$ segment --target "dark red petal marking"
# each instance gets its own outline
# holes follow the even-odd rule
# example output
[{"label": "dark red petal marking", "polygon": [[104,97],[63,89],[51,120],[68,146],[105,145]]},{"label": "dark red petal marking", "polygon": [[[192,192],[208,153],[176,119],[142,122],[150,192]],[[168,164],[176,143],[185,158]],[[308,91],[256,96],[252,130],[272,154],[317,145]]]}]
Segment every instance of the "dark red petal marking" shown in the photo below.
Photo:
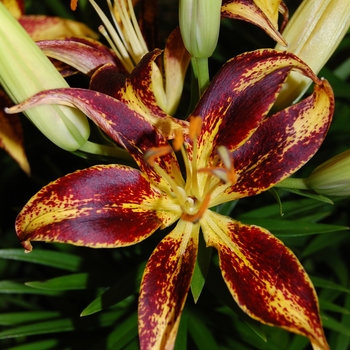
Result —
[{"label": "dark red petal marking", "polygon": [[[284,81],[291,70],[296,70],[318,81],[318,79],[306,65],[298,58],[290,53],[273,50],[258,50],[240,55],[227,62],[216,75],[191,115],[203,117],[202,133],[199,139],[201,149],[201,158],[203,162],[209,157],[215,156],[215,150],[219,145],[223,145],[232,151],[241,146],[254,132],[266,116],[276,99]],[[206,166],[201,163],[201,167]]]},{"label": "dark red petal marking", "polygon": [[134,244],[148,237],[159,227],[167,222],[171,214],[162,212],[157,210],[163,196],[155,189],[151,185],[139,171],[129,167],[117,165],[108,165],[104,166],[96,166],[69,174],[49,184],[39,191],[26,205],[18,216],[16,222],[16,228],[19,238],[27,249],[32,249],[28,241],[32,240],[62,242],[93,247],[116,247]]},{"label": "dark red petal marking", "polygon": [[189,289],[197,254],[199,225],[180,220],[175,229],[159,243],[149,260],[147,264],[141,285],[139,304],[139,333],[141,349],[172,349],[174,345],[179,324],[181,314]]},{"label": "dark red petal marking", "polygon": [[241,308],[250,316],[266,324],[277,326],[308,337],[313,345],[317,345],[321,349],[328,349],[321,324],[316,293],[311,282],[299,261],[291,251],[268,231],[260,227],[246,225],[208,210],[208,215],[202,219],[201,225],[207,245],[215,247],[219,252],[220,267],[225,281],[233,297]]},{"label": "dark red petal marking", "polygon": [[317,152],[327,133],[332,119],[334,108],[334,100],[331,87],[327,81],[323,81],[322,85],[316,85],[314,94],[298,104],[292,106],[266,119],[249,140],[232,154],[234,161],[235,168],[239,175],[237,184],[226,192],[236,192],[241,197],[254,195],[267,189],[295,172],[303,165]]}]

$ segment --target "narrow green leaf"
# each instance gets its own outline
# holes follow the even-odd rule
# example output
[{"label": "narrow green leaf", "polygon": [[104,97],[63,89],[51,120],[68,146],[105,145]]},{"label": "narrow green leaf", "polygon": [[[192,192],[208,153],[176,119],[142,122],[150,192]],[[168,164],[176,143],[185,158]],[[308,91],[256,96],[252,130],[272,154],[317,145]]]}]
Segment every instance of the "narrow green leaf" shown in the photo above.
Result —
[{"label": "narrow green leaf", "polygon": [[0,339],[11,338],[34,335],[43,334],[48,334],[69,331],[88,329],[96,329],[96,327],[106,327],[112,324],[126,312],[123,310],[114,310],[106,313],[102,313],[98,315],[85,318],[64,318],[56,320],[47,321],[30,324],[23,325],[13,328],[5,330],[0,332]]},{"label": "narrow green leaf", "polygon": [[332,236],[331,241],[328,235],[320,235],[316,237],[311,241],[309,245],[306,246],[302,253],[302,257],[305,257],[323,249],[338,245],[343,241],[347,240],[349,237],[349,233],[347,232],[340,232]]},{"label": "narrow green leaf", "polygon": [[145,267],[145,263],[142,263],[135,268],[131,271],[128,271],[122,274],[118,281],[101,295],[95,299],[81,312],[81,316],[85,316],[93,314],[99,312],[104,309],[108,308],[116,304],[131,295],[138,291],[141,280],[142,275]]},{"label": "narrow green leaf", "polygon": [[195,314],[191,312],[188,318],[188,330],[193,340],[196,344],[197,348],[203,350],[220,350],[209,328],[203,323],[202,319]]},{"label": "narrow green leaf", "polygon": [[99,348],[96,348],[96,350],[100,350],[105,343],[106,345],[106,350],[117,350],[124,349],[124,347],[134,339],[138,337],[137,320],[137,313],[135,312],[125,320],[123,322],[119,323],[117,328],[105,339]]},{"label": "narrow green leaf", "polygon": [[[287,201],[283,202],[283,214],[284,212],[283,218],[292,217],[296,215],[301,216],[299,215],[305,212],[318,210],[326,205],[321,202],[310,199],[301,199],[303,200]],[[267,218],[265,219],[271,218],[275,218],[279,216],[280,208],[278,204],[273,204],[256,209],[245,213],[240,215],[238,219],[242,221],[249,218]]]},{"label": "narrow green leaf", "polygon": [[19,325],[19,324],[31,322],[36,321],[38,321],[60,317],[60,312],[54,311],[31,311],[27,312],[20,312],[4,313],[0,314],[0,325],[7,326]]},{"label": "narrow green leaf", "polygon": [[74,272],[79,270],[82,263],[82,258],[78,256],[71,254],[63,252],[59,252],[50,250],[45,250],[35,249],[29,253],[24,253],[24,249],[0,249],[0,258],[7,259],[16,260],[34,263],[49,266],[66,270]]},{"label": "narrow green leaf", "polygon": [[197,303],[201,293],[204,286],[211,260],[212,248],[210,247],[206,247],[206,244],[202,235],[200,235],[199,239],[198,254],[192,279],[191,284],[191,290],[193,298],[195,303]]},{"label": "narrow green leaf", "polygon": [[301,196],[302,196],[316,200],[326,203],[330,204],[334,204],[332,200],[325,196],[309,191],[295,189],[281,188],[284,190],[291,193],[297,194]]},{"label": "narrow green leaf", "polygon": [[187,339],[188,325],[188,321],[187,308],[185,307],[181,316],[178,332],[175,343],[174,350],[186,350],[187,348]]},{"label": "narrow green leaf", "polygon": [[4,280],[6,281],[0,281],[0,293],[21,294],[32,294],[53,295],[58,295],[62,294],[59,291],[43,290],[38,289],[29,287],[22,283],[14,281],[8,281]]},{"label": "narrow green leaf", "polygon": [[350,337],[350,327],[341,323],[327,315],[321,315],[322,323],[323,323],[323,327],[327,328]]},{"label": "narrow green leaf", "polygon": [[340,306],[328,301],[321,298],[319,298],[319,302],[321,310],[327,310],[340,313],[347,315],[350,315],[350,310]]},{"label": "narrow green leaf", "polygon": [[57,339],[46,339],[48,340],[44,340],[33,342],[27,342],[23,344],[6,349],[8,350],[45,350],[56,349],[59,345],[59,340]]},{"label": "narrow green leaf", "polygon": [[317,277],[311,276],[310,277],[315,287],[320,287],[328,289],[335,290],[341,292],[350,293],[350,289],[347,288],[341,285],[335,283],[331,281]]},{"label": "narrow green leaf", "polygon": [[317,223],[308,222],[304,221],[281,220],[248,218],[250,219],[244,219],[244,224],[250,224],[260,226],[265,228],[272,232],[275,236],[288,237],[294,237],[307,236],[317,234],[329,233],[331,232],[349,230],[349,227],[337,225],[333,225]]},{"label": "narrow green leaf", "polygon": [[250,317],[245,313],[241,309],[233,299],[226,286],[222,277],[219,268],[216,266],[210,269],[210,271],[206,283],[206,287],[218,298],[228,306],[234,313],[238,315],[243,322],[262,340],[266,343],[267,341],[266,335],[260,323]]}]

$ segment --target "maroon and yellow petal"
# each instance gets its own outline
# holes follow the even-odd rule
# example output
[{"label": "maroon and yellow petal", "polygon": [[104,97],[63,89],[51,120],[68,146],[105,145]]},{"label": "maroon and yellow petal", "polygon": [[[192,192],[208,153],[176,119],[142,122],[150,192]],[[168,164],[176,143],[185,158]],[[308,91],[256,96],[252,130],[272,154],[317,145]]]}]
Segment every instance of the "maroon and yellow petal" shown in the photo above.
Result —
[{"label": "maroon and yellow petal", "polygon": [[319,79],[315,76],[309,67],[297,57],[291,53],[266,49],[245,53],[234,58],[226,63],[214,78],[191,115],[203,117],[202,131],[199,140],[200,154],[199,167],[205,167],[208,160],[216,156],[216,150],[218,146],[223,145],[230,151],[234,151],[240,147],[249,139],[266,117],[275,101],[288,74],[291,70],[299,72],[320,83]]},{"label": "maroon and yellow petal", "polygon": [[207,245],[215,247],[219,253],[219,262],[223,277],[233,297],[242,310],[255,319],[266,324],[280,327],[292,332],[308,337],[315,349],[329,349],[322,327],[319,312],[317,297],[311,281],[295,255],[268,231],[260,227],[246,225],[211,211],[207,211],[207,215],[201,221],[201,225]]},{"label": "maroon and yellow petal", "polygon": [[199,225],[180,220],[174,230],[161,241],[152,254],[147,264],[141,284],[139,303],[139,333],[141,350],[160,349],[173,349],[182,311],[186,300],[191,281],[197,255],[198,243]]},{"label": "maroon and yellow petal", "polygon": [[277,42],[283,46],[287,46],[287,44],[278,30],[278,12],[280,10],[285,18],[283,22],[287,22],[288,15],[285,11],[286,8],[280,0],[271,1],[257,0],[224,0],[221,10],[222,17],[243,20],[260,27]]},{"label": "maroon and yellow petal", "polygon": [[232,154],[235,169],[238,175],[237,183],[233,186],[227,188],[225,192],[218,194],[216,201],[221,202],[254,195],[266,190],[291,175],[304,165],[317,151],[325,138],[332,119],[334,108],[334,99],[331,87],[327,81],[323,80],[320,84],[315,86],[315,90],[313,94],[301,102],[277,113],[264,121],[249,140]]},{"label": "maroon and yellow petal", "polygon": [[0,148],[4,149],[19,165],[22,169],[24,171],[28,174],[30,173],[30,167],[25,151],[24,147],[24,143],[23,132],[19,116],[17,114],[13,115],[9,115],[4,113],[4,107],[7,106],[7,107],[13,104],[12,102],[2,89],[0,89]]},{"label": "maroon and yellow petal", "polygon": [[[148,177],[152,182],[165,191],[170,187],[164,180],[153,168],[148,165],[144,158],[145,152],[149,149],[168,146],[168,141],[157,128],[162,130],[168,127],[168,122],[167,118],[163,118],[158,121],[154,127],[150,122],[149,119],[131,109],[124,103],[104,94],[92,90],[74,88],[56,89],[44,91],[37,94],[23,102],[11,108],[11,113],[20,112],[32,107],[45,104],[57,104],[71,106],[79,109],[97,125],[118,144],[125,148],[134,158],[140,168]],[[178,166],[175,154],[172,152],[157,160],[157,163],[171,176],[173,168]]]},{"label": "maroon and yellow petal", "polygon": [[34,41],[45,40],[50,40],[57,39],[65,37],[88,37],[96,39],[100,36],[83,23],[71,20],[58,17],[53,17],[41,15],[33,15],[27,16],[27,15],[19,18],[19,22],[30,35]]},{"label": "maroon and yellow petal", "polygon": [[[26,250],[31,251],[30,241],[60,242],[97,248],[104,247],[119,247],[135,244],[145,239],[160,227],[174,221],[179,217],[178,213],[171,211],[171,201],[152,186],[140,171],[126,166],[116,165],[101,165],[78,171],[67,175],[49,184],[39,191],[24,207],[18,216],[16,222],[16,230],[19,238]],[[168,211],[160,210],[166,207],[170,207]]]},{"label": "maroon and yellow petal", "polygon": [[[164,102],[160,104],[163,110],[170,115],[174,115],[176,111],[182,95],[186,73],[191,57],[191,56],[186,49],[183,43],[179,28],[176,28],[169,36],[167,40],[163,56],[164,68]],[[159,103],[161,97],[156,95],[157,101]]]},{"label": "maroon and yellow petal", "polygon": [[24,14],[24,0],[1,0],[1,1],[4,5],[15,18],[18,19]]},{"label": "maroon and yellow petal", "polygon": [[113,52],[108,48],[96,40],[85,38],[78,38],[72,37],[59,40],[52,40],[38,41],[37,43],[46,56],[59,60],[75,68],[79,72],[90,75],[98,68],[108,63],[115,65],[118,70],[122,73],[126,72],[122,64]]}]

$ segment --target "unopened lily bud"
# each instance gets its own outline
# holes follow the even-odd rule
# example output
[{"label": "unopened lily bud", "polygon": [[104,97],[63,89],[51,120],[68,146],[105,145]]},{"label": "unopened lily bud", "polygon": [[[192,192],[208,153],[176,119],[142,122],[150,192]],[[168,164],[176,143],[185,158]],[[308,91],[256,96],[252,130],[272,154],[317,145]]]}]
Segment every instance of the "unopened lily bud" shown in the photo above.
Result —
[{"label": "unopened lily bud", "polygon": [[219,34],[221,14],[221,0],[180,0],[179,5],[179,19],[180,29],[184,44],[186,48],[194,58],[207,58],[211,56],[216,48]]},{"label": "unopened lily bud", "polygon": [[[350,0],[304,0],[292,17],[282,34],[288,45],[287,50],[295,54],[309,65],[316,75],[330,58],[346,33],[350,25]],[[282,108],[296,102],[306,92],[312,81],[303,75],[293,72],[289,76],[275,105]],[[277,43],[276,49],[281,50],[285,50],[286,48]]]},{"label": "unopened lily bud", "polygon": [[[49,60],[38,47],[19,23],[8,11],[0,1],[0,83],[13,101],[13,102],[18,103],[41,91],[56,88],[67,88],[69,86]],[[63,106],[48,105],[33,108],[25,112],[27,116],[38,128],[45,136],[58,146],[65,150],[72,151],[79,149],[88,139],[90,132],[88,121],[85,115],[76,109],[69,107]]]},{"label": "unopened lily bud", "polygon": [[307,185],[316,192],[328,196],[350,196],[350,150],[348,150],[330,159],[316,168],[312,173],[308,179]]}]

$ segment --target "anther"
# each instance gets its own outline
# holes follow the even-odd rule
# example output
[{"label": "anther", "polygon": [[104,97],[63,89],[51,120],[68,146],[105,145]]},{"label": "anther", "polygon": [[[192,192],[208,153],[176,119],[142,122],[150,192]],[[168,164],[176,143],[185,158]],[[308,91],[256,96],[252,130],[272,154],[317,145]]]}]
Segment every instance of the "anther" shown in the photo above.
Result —
[{"label": "anther", "polygon": [[190,118],[189,133],[189,137],[192,141],[196,139],[200,135],[201,131],[202,124],[203,122],[201,117],[199,116],[193,116]]},{"label": "anther", "polygon": [[148,149],[145,153],[144,158],[149,165],[153,167],[154,167],[156,158],[163,156],[170,153],[172,150],[173,149],[169,146],[164,146],[160,147],[156,147]]}]

